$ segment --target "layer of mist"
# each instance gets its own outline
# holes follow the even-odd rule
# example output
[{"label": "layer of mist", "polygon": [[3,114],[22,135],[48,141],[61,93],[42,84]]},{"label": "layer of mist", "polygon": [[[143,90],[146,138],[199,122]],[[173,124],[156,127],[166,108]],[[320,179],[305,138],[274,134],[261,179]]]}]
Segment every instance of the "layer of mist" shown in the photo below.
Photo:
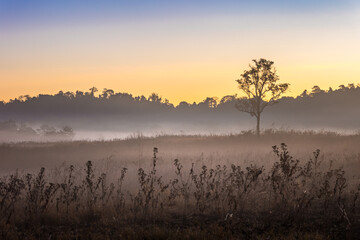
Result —
[{"label": "layer of mist", "polygon": [[[249,114],[236,110],[235,103],[243,100],[235,95],[226,96],[220,99],[214,98],[207,98],[199,103],[192,103],[182,102],[175,106],[166,99],[162,99],[159,95],[153,94],[147,98],[143,96],[133,96],[127,93],[116,93],[106,88],[100,95],[95,95],[97,88],[91,88],[89,92],[60,92],[54,95],[22,96],[6,103],[0,101],[0,119],[3,123],[0,132],[1,136],[0,141],[45,141],[50,139],[49,134],[33,134],[42,126],[53,126],[50,132],[59,131],[67,127],[74,130],[69,139],[68,134],[63,134],[66,138],[60,137],[59,140],[105,140],[117,138],[123,139],[135,135],[154,136],[167,134],[176,135],[187,135],[202,134],[211,135],[234,134],[254,128],[255,120]],[[350,83],[347,87],[342,85],[336,90],[329,89],[325,91],[315,86],[311,92],[304,91],[299,97],[284,97],[276,104],[265,109],[262,115],[261,124],[262,130],[267,128],[286,130],[292,129],[320,131],[324,129],[345,134],[354,133],[360,129],[360,87]],[[10,131],[5,124],[10,120],[15,121],[18,127],[9,126]],[[17,136],[15,138],[12,133],[16,127]],[[62,134],[54,134],[54,140]],[[48,138],[39,137],[44,135]]]}]

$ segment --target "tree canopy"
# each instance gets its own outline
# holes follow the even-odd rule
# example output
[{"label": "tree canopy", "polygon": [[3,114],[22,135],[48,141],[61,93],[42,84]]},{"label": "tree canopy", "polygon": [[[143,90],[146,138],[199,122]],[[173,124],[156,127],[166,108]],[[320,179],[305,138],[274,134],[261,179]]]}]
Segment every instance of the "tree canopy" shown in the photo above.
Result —
[{"label": "tree canopy", "polygon": [[286,83],[278,83],[279,78],[276,72],[276,70],[273,66],[274,62],[262,58],[258,60],[253,59],[254,65],[249,65],[250,69],[246,70],[240,75],[240,79],[236,80],[238,84],[239,89],[245,93],[246,97],[242,99],[238,102],[236,106],[238,110],[244,112],[248,113],[252,116],[255,116],[257,120],[257,125],[256,130],[259,135],[260,127],[260,116],[263,111],[267,106],[275,104],[280,97],[288,88],[290,84]]}]

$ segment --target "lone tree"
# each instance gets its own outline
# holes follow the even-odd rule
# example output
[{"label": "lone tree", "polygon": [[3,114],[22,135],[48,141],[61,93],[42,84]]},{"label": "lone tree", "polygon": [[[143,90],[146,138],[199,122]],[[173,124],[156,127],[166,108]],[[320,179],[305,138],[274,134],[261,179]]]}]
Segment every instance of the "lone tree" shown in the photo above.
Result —
[{"label": "lone tree", "polygon": [[246,97],[239,99],[236,104],[236,108],[240,111],[248,113],[252,116],[255,116],[257,120],[256,130],[256,134],[259,135],[260,133],[260,118],[261,114],[266,107],[275,104],[280,97],[288,88],[290,84],[286,83],[281,84],[277,83],[279,79],[278,75],[276,74],[276,70],[273,66],[274,62],[262,58],[259,60],[252,60],[256,65],[249,65],[250,69],[244,71],[244,73],[240,75],[240,79],[236,80],[239,88],[246,94]]}]

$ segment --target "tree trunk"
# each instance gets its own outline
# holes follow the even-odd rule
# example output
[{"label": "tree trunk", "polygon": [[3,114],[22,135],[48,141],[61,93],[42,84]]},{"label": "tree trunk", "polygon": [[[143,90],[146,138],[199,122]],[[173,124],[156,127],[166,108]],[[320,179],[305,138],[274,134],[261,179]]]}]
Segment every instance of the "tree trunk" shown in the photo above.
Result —
[{"label": "tree trunk", "polygon": [[255,118],[257,118],[256,133],[259,137],[260,133],[260,114]]}]

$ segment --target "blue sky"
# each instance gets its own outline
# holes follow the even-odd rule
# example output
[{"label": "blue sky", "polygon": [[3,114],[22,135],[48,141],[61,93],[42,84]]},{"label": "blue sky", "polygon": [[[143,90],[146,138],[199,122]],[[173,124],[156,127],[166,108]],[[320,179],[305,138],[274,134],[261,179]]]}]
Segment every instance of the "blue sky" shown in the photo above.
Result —
[{"label": "blue sky", "polygon": [[312,1],[308,0],[297,1],[281,0],[254,0],[250,1],[228,0],[219,1],[207,0],[208,1],[200,0],[196,1],[186,0],[178,1],[166,0],[126,0],[111,1],[107,0],[101,1],[89,0],[85,1],[73,0],[56,1],[54,0],[21,0],[0,0],[0,25],[5,26],[12,27],[25,25],[26,26],[34,24],[54,24],[59,23],[66,24],[70,24],[74,22],[99,21],[103,19],[151,19],[175,17],[183,17],[200,15],[242,14],[266,12],[292,13],[307,12],[326,12],[339,11],[353,8],[359,5],[353,0],[316,0]]}]

